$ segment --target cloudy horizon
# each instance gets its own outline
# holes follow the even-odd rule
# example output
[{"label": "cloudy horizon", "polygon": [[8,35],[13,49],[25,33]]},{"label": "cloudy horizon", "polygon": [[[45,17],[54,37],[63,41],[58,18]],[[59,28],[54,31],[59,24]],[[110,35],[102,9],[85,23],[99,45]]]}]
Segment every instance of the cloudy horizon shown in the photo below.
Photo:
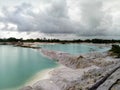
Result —
[{"label": "cloudy horizon", "polygon": [[49,38],[70,39],[76,39],[82,37],[95,37],[93,36],[99,37],[110,36],[114,36],[114,38],[113,39],[118,37],[119,36],[120,36],[120,9],[120,5],[119,7],[120,0],[91,0],[93,1],[87,0],[37,0],[25,0],[27,1],[21,0],[1,0],[0,3],[0,38],[16,37],[17,38],[45,38],[43,37]]}]

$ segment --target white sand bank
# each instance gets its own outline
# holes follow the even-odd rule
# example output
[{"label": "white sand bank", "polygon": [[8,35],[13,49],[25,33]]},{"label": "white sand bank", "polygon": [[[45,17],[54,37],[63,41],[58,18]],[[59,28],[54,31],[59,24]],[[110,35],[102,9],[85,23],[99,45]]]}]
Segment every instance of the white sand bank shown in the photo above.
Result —
[{"label": "white sand bank", "polygon": [[[40,50],[43,55],[47,56],[47,57],[57,61],[59,63],[63,65],[63,66],[56,68],[47,72],[45,76],[45,73],[41,74],[37,74],[32,78],[36,78],[36,81],[32,80],[33,83],[31,84],[27,84],[30,86],[25,87],[22,89],[20,90],[86,90],[91,87],[91,85],[95,84],[96,81],[101,79],[106,73],[107,75],[107,71],[112,68],[118,63],[119,63],[119,60],[117,60],[109,56],[107,52],[105,53],[90,53],[85,55],[85,54],[77,56],[71,55],[67,53],[57,52],[58,51],[45,50],[41,49],[43,50]],[[44,78],[42,77],[41,76],[41,75],[45,77]],[[111,60],[112,59],[114,60]]]},{"label": "white sand bank", "polygon": [[31,86],[35,83],[40,80],[48,79],[52,76],[51,75],[50,73],[55,69],[62,67],[62,65],[60,65],[54,68],[46,69],[39,72],[32,77],[26,82],[25,86]]}]

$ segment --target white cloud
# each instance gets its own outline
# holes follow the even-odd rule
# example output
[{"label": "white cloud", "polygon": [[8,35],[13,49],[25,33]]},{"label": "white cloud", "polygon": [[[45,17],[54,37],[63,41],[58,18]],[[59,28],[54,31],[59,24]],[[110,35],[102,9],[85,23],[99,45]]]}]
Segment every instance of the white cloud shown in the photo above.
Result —
[{"label": "white cloud", "polygon": [[[93,1],[87,0],[50,0],[52,1],[45,0],[38,1],[36,1],[40,4],[36,4],[37,6],[33,3],[33,5],[30,3],[21,3],[23,4],[7,7],[2,8],[0,12],[0,23],[1,21],[4,25],[4,30],[16,30],[19,32],[33,32],[38,33],[36,34],[30,35],[35,36],[41,36],[39,34],[44,33],[41,35],[43,35],[52,34],[50,35],[57,34],[55,35],[62,33],[60,34],[65,34],[84,35],[88,36],[89,35],[119,35],[120,29],[119,31],[120,25],[120,20],[119,22],[120,17],[120,13],[119,9],[120,9],[119,3],[120,1],[118,0],[117,1],[113,0],[91,0]],[[1,26],[3,30],[3,26]],[[114,32],[116,29],[116,33]]]},{"label": "white cloud", "polygon": [[4,23],[1,23],[0,21],[0,29],[1,31],[4,27],[5,29],[5,27]]}]

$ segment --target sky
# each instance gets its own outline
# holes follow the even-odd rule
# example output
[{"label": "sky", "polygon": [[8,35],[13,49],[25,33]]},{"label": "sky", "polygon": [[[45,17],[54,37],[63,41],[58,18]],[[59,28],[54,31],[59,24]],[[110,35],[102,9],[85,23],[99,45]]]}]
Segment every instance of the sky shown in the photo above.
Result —
[{"label": "sky", "polygon": [[114,38],[116,38],[120,36],[120,0],[0,0],[0,38],[7,38],[11,37],[22,38],[48,38],[69,39],[75,39],[83,37],[105,37],[114,36]]}]

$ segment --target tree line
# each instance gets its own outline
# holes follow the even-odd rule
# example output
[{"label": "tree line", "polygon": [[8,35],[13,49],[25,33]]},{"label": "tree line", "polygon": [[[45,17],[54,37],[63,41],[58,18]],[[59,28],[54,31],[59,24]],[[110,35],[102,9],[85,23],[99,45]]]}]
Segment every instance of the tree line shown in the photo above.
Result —
[{"label": "tree line", "polygon": [[34,39],[21,39],[23,38],[19,39],[13,37],[9,37],[11,38],[4,39],[0,39],[0,42],[20,42],[18,41],[23,42],[48,42],[53,43],[51,42],[55,43],[53,42],[60,43],[64,43],[62,44],[67,43],[84,43],[82,42],[91,43],[100,43],[98,44],[103,43],[120,43],[120,40],[116,40],[112,39],[113,40],[101,39],[89,39],[83,40],[79,39],[71,40],[67,40],[53,39],[45,39],[47,38],[39,39],[40,38]]}]

